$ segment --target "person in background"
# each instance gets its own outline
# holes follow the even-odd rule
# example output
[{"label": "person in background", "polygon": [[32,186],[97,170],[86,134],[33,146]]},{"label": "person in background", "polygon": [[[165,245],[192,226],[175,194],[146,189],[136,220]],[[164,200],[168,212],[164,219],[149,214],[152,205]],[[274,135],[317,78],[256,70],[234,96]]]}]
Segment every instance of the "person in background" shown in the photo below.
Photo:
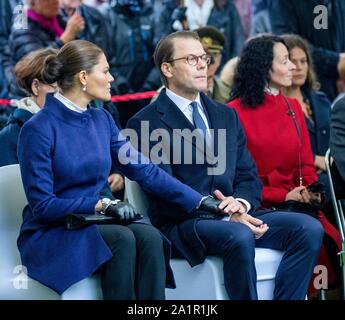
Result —
[{"label": "person in background", "polygon": [[271,19],[270,16],[272,6],[278,1],[272,0],[252,0],[252,22],[251,26],[250,35],[252,37],[259,34],[268,33],[272,33]]},{"label": "person in background", "polygon": [[28,0],[27,21],[27,28],[23,28],[17,29],[13,27],[10,35],[9,42],[5,49],[4,58],[4,66],[6,79],[10,85],[10,98],[20,98],[25,96],[25,92],[19,89],[16,84],[13,71],[16,64],[22,57],[35,50],[48,47],[59,48],[66,43],[77,38],[78,34],[84,29],[85,25],[84,19],[76,12],[69,20],[64,29],[62,18],[59,15],[59,0]]},{"label": "person in background", "polygon": [[230,88],[223,83],[216,74],[221,63],[222,59],[222,53],[225,43],[225,39],[222,33],[218,29],[211,27],[206,26],[194,30],[200,38],[201,43],[206,53],[210,55],[211,60],[207,70],[207,93],[209,97],[221,103],[227,102],[229,97],[230,92]]},{"label": "person in background", "polygon": [[80,15],[84,22],[84,27],[78,34],[77,39],[81,39],[89,41],[94,43],[101,48],[105,53],[109,60],[112,56],[111,43],[111,34],[108,33],[107,26],[101,13],[97,9],[90,6],[86,4],[81,0],[59,0],[59,7],[60,5],[59,15],[63,21],[63,26],[67,25],[69,20],[75,15]]},{"label": "person in background", "polygon": [[[5,76],[3,57],[5,49],[8,44],[9,37],[14,20],[18,18],[21,19],[21,15],[23,15],[24,8],[21,0],[2,0],[0,3],[0,99],[9,99],[9,84]],[[12,108],[7,108],[0,105],[0,130],[5,126],[12,111]],[[24,22],[26,21],[20,20]]]},{"label": "person in background", "polygon": [[[292,200],[307,203],[311,203],[311,195],[307,187],[317,181],[316,171],[308,131],[301,106],[296,99],[287,98],[282,95],[281,89],[291,86],[293,77],[296,67],[290,60],[287,46],[281,37],[269,35],[264,35],[251,39],[246,45],[239,59],[233,86],[232,99],[228,105],[235,109],[243,126],[246,135],[248,148],[256,163],[259,176],[263,185],[261,206],[268,209],[285,201]],[[333,225],[329,223],[325,215],[320,211],[319,219],[324,229],[323,245],[320,254],[318,264],[325,265],[328,271],[328,288],[338,285],[340,272],[337,260],[337,253],[340,248],[340,235]],[[291,218],[301,215],[311,219],[316,219],[301,213],[290,212]],[[316,292],[310,283],[310,293]]]},{"label": "person in background", "polygon": [[[109,58],[109,62],[112,74],[116,75],[116,79],[113,86],[113,94],[120,95],[131,93],[157,90],[161,84],[158,70],[155,69],[152,57],[154,49],[155,25],[154,19],[153,6],[151,1],[139,0],[118,0],[103,4],[99,9],[103,15],[108,27],[108,33],[112,35],[110,45],[112,54]],[[145,100],[141,101],[136,101],[118,102],[121,126],[125,126],[128,119],[145,105]]]},{"label": "person in background", "polygon": [[273,34],[296,34],[302,37],[308,41],[310,45],[316,70],[321,86],[321,90],[327,95],[331,102],[335,99],[337,95],[345,90],[345,1],[341,0],[279,0],[274,2],[273,6],[269,8]]},{"label": "person in background", "polygon": [[330,131],[330,122],[331,104],[328,98],[323,92],[319,91],[320,86],[317,80],[312,58],[308,43],[299,36],[290,34],[291,35],[281,35],[289,49],[289,54],[291,62],[297,67],[292,73],[293,74],[291,86],[284,88],[283,93],[287,96],[296,99],[299,103],[302,109],[307,126],[312,150],[314,157],[314,163],[317,170],[318,180],[326,186],[326,197],[325,206],[323,211],[332,224],[336,225],[332,204],[328,177],[326,172],[325,161],[325,153],[329,147]]},{"label": "person in background", "polygon": [[15,67],[14,71],[17,83],[29,96],[18,101],[17,107],[11,115],[6,126],[0,131],[0,166],[3,166],[18,163],[17,148],[19,133],[21,128],[26,121],[43,108],[46,94],[56,91],[57,87],[56,84],[47,84],[42,78],[42,73],[47,57],[55,53],[54,49],[49,48],[47,49],[40,49],[32,52],[20,60]]},{"label": "person in background", "polygon": [[[153,300],[165,298],[165,285],[175,286],[169,263],[169,245],[152,225],[134,222],[136,211],[129,203],[102,198],[99,193],[106,183],[112,162],[124,174],[141,185],[145,190],[176,204],[191,218],[199,215],[200,210],[219,213],[221,202],[209,197],[205,197],[172,177],[137,153],[124,138],[109,113],[103,109],[88,107],[91,100],[110,100],[111,83],[114,79],[109,72],[109,65],[103,51],[93,43],[81,40],[67,42],[58,52],[46,58],[42,74],[43,82],[50,84],[57,83],[59,91],[53,95],[47,94],[44,108],[23,125],[20,133],[18,147],[18,156],[23,184],[28,203],[23,212],[23,220],[17,244],[21,255],[22,264],[26,266],[29,276],[61,294],[72,285],[96,272],[100,272],[103,299]],[[102,225],[96,224],[74,230],[67,230],[65,218],[69,213],[103,214],[115,217],[120,224]]]},{"label": "person in background", "polygon": [[164,36],[172,32],[182,30],[192,30],[206,26],[213,26],[223,33],[226,40],[223,51],[223,62],[227,61],[240,53],[244,43],[244,38],[243,29],[240,16],[235,6],[231,0],[166,0],[163,5],[163,9],[158,23],[156,26],[156,39],[155,43]]},{"label": "person in background", "polygon": [[[345,110],[345,95],[336,101],[332,109],[331,114],[331,123],[330,146],[330,150],[331,154],[335,161],[337,170],[336,171],[339,175],[338,181],[337,181],[342,188],[345,184],[345,152],[344,154],[345,146]],[[345,194],[345,190],[343,188],[342,192],[343,196]],[[335,173],[335,177],[337,176]]]},{"label": "person in background", "polygon": [[243,30],[244,36],[244,40],[246,40],[249,36],[251,28],[252,22],[252,0],[232,0],[233,3],[237,9],[238,12],[241,19]]},{"label": "person in background", "polygon": [[236,70],[239,59],[238,57],[234,57],[227,62],[221,70],[220,75],[220,79],[224,85],[228,88],[228,90],[230,93],[228,97],[227,101],[229,101],[233,83]]}]

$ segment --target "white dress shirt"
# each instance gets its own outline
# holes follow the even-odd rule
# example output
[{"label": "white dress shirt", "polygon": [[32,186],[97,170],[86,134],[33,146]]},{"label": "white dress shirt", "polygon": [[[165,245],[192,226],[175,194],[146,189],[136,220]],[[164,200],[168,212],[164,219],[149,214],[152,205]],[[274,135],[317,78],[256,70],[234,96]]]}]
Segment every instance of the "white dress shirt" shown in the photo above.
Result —
[{"label": "white dress shirt", "polygon": [[[190,100],[180,96],[175,93],[167,88],[166,89],[166,93],[168,97],[176,105],[190,122],[194,125],[193,120],[193,115],[192,106],[190,105],[193,101]],[[195,100],[198,104],[198,110],[201,116],[204,121],[207,128],[207,132],[210,137],[210,133],[209,131],[210,129],[208,121],[205,113],[203,108],[202,107],[199,92]],[[240,198],[234,198],[238,201],[245,205],[246,209],[246,213],[251,209],[251,205],[247,200]],[[222,219],[224,220],[228,220],[230,218],[226,217]]]},{"label": "white dress shirt", "polygon": [[81,113],[85,112],[88,109],[86,108],[82,108],[77,105],[62,95],[58,92],[57,91],[54,95],[54,97],[67,107],[69,109],[76,112]]},{"label": "white dress shirt", "polygon": [[[193,109],[191,105],[193,101],[180,96],[176,94],[172,91],[167,88],[166,89],[166,93],[167,95],[176,105],[186,117],[193,126],[194,126],[193,115]],[[210,129],[208,121],[202,105],[201,104],[200,95],[199,93],[194,101],[198,103],[198,110],[206,126],[207,130],[208,139],[211,138],[210,133]]]}]

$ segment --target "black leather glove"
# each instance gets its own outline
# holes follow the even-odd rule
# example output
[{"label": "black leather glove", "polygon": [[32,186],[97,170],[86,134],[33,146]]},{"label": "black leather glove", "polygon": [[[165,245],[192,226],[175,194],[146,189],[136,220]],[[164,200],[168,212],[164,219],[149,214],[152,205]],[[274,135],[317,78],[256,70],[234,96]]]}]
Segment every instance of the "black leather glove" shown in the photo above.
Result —
[{"label": "black leather glove", "polygon": [[193,213],[195,213],[198,217],[208,219],[219,219],[227,216],[229,215],[225,213],[218,207],[221,202],[220,200],[214,198],[213,196],[209,195],[202,200],[199,206],[195,209]]},{"label": "black leather glove", "polygon": [[111,216],[117,218],[119,223],[122,224],[128,224],[133,222],[143,217],[142,216],[142,215],[136,212],[135,208],[130,204],[126,202],[118,202],[116,205],[112,204],[107,207],[105,211],[105,215]]}]

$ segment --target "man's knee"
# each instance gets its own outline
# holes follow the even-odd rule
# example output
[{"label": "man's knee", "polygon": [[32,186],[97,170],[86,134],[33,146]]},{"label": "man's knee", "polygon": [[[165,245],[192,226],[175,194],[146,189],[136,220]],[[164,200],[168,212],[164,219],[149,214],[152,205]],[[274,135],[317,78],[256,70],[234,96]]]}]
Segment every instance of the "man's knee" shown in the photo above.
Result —
[{"label": "man's knee", "polygon": [[236,232],[229,236],[225,244],[225,250],[229,251],[230,249],[231,251],[235,250],[237,255],[239,259],[253,259],[255,254],[255,237],[252,231],[247,226],[239,224],[237,232]]}]

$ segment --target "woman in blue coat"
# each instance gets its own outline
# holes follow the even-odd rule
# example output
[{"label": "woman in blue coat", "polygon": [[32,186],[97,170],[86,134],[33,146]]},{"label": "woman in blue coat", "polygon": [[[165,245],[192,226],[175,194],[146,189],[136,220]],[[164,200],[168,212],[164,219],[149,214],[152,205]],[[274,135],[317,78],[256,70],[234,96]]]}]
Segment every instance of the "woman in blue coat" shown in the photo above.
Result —
[{"label": "woman in blue coat", "polygon": [[[164,199],[177,204],[193,218],[197,212],[196,207],[218,210],[218,202],[203,197],[197,192],[173,178],[145,159],[128,145],[108,112],[102,109],[90,108],[89,104],[92,99],[109,100],[111,83],[114,79],[109,72],[109,66],[102,50],[92,43],[82,40],[77,40],[68,43],[60,49],[58,53],[47,57],[42,76],[47,83],[57,82],[60,92],[47,96],[45,106],[41,111],[24,124],[19,137],[18,154],[24,188],[29,204],[24,208],[23,222],[18,240],[18,245],[23,265],[27,267],[29,276],[41,282],[61,294],[70,286],[97,271],[101,272],[103,299],[164,299],[166,279],[169,273],[164,256],[163,241],[159,232],[151,225],[132,223],[135,210],[130,204],[123,202],[109,204],[109,199],[100,199],[100,191],[106,182],[112,161],[122,174],[139,183],[145,191],[159,195]],[[67,215],[71,213],[82,213],[91,214],[96,212],[110,214],[119,218],[126,225],[93,225],[72,231],[67,229],[64,222]],[[128,156],[139,161],[128,161]]]}]

